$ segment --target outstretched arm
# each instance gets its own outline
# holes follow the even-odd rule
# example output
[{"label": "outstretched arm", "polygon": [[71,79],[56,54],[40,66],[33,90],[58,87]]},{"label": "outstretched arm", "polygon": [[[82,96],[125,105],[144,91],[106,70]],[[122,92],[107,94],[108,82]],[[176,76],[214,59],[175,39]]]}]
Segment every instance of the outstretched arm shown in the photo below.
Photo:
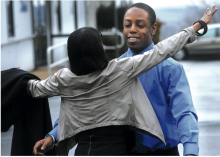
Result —
[{"label": "outstretched arm", "polygon": [[[194,25],[185,29],[181,32],[174,35],[160,42],[156,45],[155,45],[153,49],[144,53],[141,55],[137,55],[133,57],[122,59],[119,61],[118,66],[120,66],[122,70],[128,72],[128,76],[131,78],[139,76],[144,73],[146,72],[161,62],[169,57],[174,55],[176,53],[183,47],[187,44],[193,42],[195,39],[195,33],[203,27],[200,23],[195,23]],[[205,25],[209,23],[214,15],[218,9],[213,6],[212,9],[207,9],[205,13],[201,19],[205,24]],[[210,14],[210,10],[214,10],[211,12]]]}]

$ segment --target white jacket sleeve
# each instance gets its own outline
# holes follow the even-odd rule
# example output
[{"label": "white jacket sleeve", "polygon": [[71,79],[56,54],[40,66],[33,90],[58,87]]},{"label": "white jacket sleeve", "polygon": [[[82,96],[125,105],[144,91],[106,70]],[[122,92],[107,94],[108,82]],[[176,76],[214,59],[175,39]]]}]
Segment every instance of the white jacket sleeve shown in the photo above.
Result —
[{"label": "white jacket sleeve", "polygon": [[33,98],[49,97],[58,95],[59,93],[59,86],[57,80],[57,75],[61,70],[59,71],[53,75],[44,80],[29,80],[27,86],[28,84],[28,89],[30,92]]}]

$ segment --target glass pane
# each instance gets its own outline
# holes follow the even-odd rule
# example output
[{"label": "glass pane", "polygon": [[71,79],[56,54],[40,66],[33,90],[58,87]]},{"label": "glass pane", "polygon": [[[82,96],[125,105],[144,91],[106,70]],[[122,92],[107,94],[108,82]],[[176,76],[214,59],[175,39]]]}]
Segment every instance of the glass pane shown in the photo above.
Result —
[{"label": "glass pane", "polygon": [[218,36],[220,36],[220,28],[218,28]]},{"label": "glass pane", "polygon": [[[212,29],[208,29],[207,33],[204,35],[200,37],[204,37],[202,38],[206,37],[215,37],[216,33],[216,29],[214,28]],[[199,32],[200,32],[200,31],[199,30]]]}]

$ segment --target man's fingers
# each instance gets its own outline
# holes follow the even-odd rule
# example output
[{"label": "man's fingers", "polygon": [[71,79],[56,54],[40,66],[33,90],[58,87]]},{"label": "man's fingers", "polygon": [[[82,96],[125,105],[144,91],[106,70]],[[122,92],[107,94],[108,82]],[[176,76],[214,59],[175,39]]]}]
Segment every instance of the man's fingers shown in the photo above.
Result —
[{"label": "man's fingers", "polygon": [[213,13],[213,15],[217,12],[218,8],[217,7]]},{"label": "man's fingers", "polygon": [[204,15],[208,14],[209,9],[208,7]]},{"label": "man's fingers", "polygon": [[35,145],[33,149],[34,149],[34,154],[36,154],[38,149],[41,145],[41,141],[38,141]]},{"label": "man's fingers", "polygon": [[49,142],[47,138],[46,138],[44,143],[43,144],[41,148],[41,150],[47,150],[51,148],[50,141]]},{"label": "man's fingers", "polygon": [[46,149],[48,144],[46,142],[42,145],[41,150],[45,150]]},{"label": "man's fingers", "polygon": [[216,6],[217,5],[213,5],[210,11],[212,16],[215,14],[218,9],[219,8],[215,8]]},{"label": "man's fingers", "polygon": [[45,140],[44,144],[42,145],[41,150],[43,150],[45,152],[51,149],[53,145],[53,141],[52,137],[48,136]]},{"label": "man's fingers", "polygon": [[211,12],[214,12],[215,8],[215,5],[213,5],[211,9]]},{"label": "man's fingers", "polygon": [[45,156],[45,154],[43,153],[38,152],[34,155],[39,156]]},{"label": "man's fingers", "polygon": [[44,140],[39,140],[41,141],[38,141],[35,145],[33,149],[35,149],[33,151],[35,152],[32,152],[36,155],[39,153],[41,152],[39,152],[41,147],[44,143]]},{"label": "man's fingers", "polygon": [[33,149],[33,153],[36,155],[40,155],[41,156],[45,154],[43,153],[45,153],[52,148],[53,144],[53,140],[52,137],[48,137],[45,139],[41,140],[36,143]]}]

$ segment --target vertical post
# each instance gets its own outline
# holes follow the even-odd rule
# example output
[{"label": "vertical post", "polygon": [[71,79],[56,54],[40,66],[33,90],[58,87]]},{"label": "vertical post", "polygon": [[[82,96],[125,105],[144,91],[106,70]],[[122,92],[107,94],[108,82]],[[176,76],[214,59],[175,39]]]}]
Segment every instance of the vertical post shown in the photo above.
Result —
[{"label": "vertical post", "polygon": [[51,46],[51,1],[46,1],[46,10],[45,8],[46,14],[46,28],[47,42],[47,47]]},{"label": "vertical post", "polygon": [[116,0],[114,2],[114,17],[115,31],[115,48],[116,58],[119,57],[118,48],[117,49],[118,41],[117,31],[118,27],[118,16],[117,7]]},{"label": "vertical post", "polygon": [[[43,42],[42,38],[43,38],[42,26],[42,22],[41,13],[42,15],[41,10],[41,6],[40,1],[36,1],[38,2],[37,5],[37,11],[38,17],[37,21],[38,19],[38,24],[37,28],[38,36],[39,50],[39,52],[43,52],[43,45],[42,40]],[[42,53],[39,53],[37,54],[38,58],[37,60],[39,61],[37,62],[41,62],[42,57]],[[39,63],[38,64],[39,66]]]},{"label": "vertical post", "polygon": [[50,66],[51,62],[51,51],[52,51],[50,47],[48,47],[47,50],[47,65],[48,73],[48,77],[51,76],[51,70]]},{"label": "vertical post", "polygon": [[51,54],[49,49],[48,51],[48,47],[52,46],[51,45],[51,1],[46,1],[46,7],[45,11],[46,17],[46,28],[47,44],[47,62],[48,74],[50,77],[51,73],[49,66],[51,63]]},{"label": "vertical post", "polygon": [[7,1],[9,2],[6,1],[7,4],[8,18],[7,16],[8,20],[8,29],[9,27],[8,32],[8,36],[11,37],[15,36],[14,31],[14,16],[13,3],[15,2],[11,1]]},{"label": "vertical post", "polygon": [[77,15],[78,17],[77,12],[77,1],[78,0],[74,1],[74,19],[75,25],[75,29],[78,29],[78,19]]},{"label": "vertical post", "polygon": [[62,27],[61,20],[62,22],[61,15],[61,11],[62,13],[61,8],[61,1],[57,1],[58,4],[57,9],[57,14],[58,28],[60,34],[62,31]]},{"label": "vertical post", "polygon": [[[34,6],[33,1],[30,1],[31,9],[31,14],[32,28],[32,34],[36,34],[35,22],[34,15]],[[36,44],[35,44],[37,36],[36,38],[36,36],[32,39],[34,47],[33,49],[34,51],[34,69],[38,68],[37,67],[37,55],[36,48]]]}]

